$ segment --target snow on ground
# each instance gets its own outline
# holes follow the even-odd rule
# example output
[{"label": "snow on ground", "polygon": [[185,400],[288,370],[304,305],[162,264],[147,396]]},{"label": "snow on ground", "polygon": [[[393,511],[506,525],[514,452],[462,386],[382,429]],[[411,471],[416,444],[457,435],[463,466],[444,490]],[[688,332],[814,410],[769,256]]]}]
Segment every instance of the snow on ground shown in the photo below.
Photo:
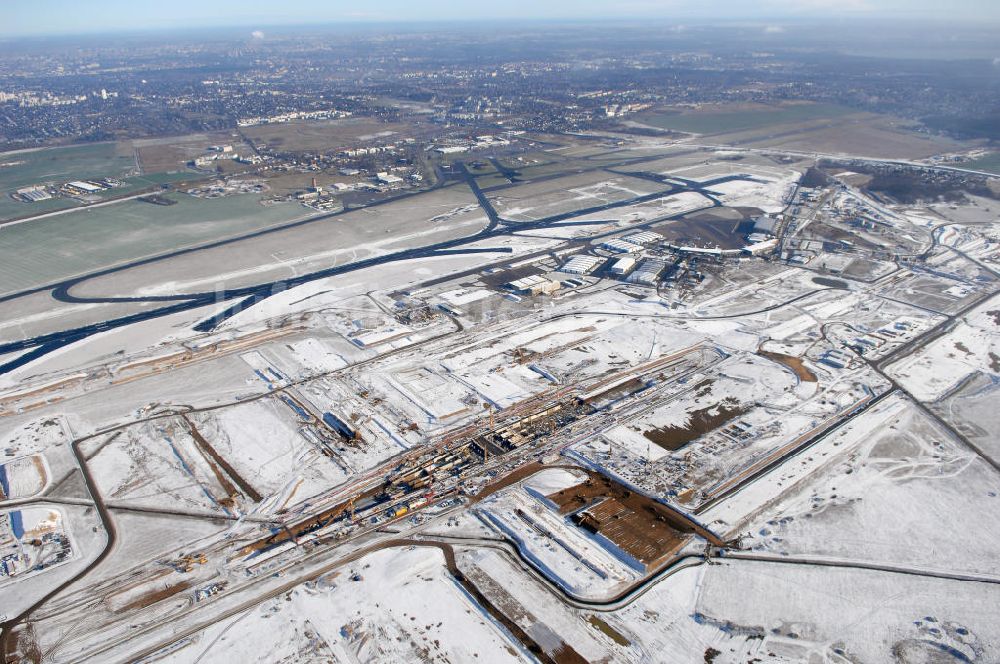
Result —
[{"label": "snow on ground", "polygon": [[495,605],[504,607],[505,613],[516,620],[521,628],[528,632],[550,654],[567,644],[588,662],[614,661],[621,648],[600,630],[593,618],[589,622],[582,611],[569,607],[533,576],[529,575],[507,555],[495,549],[463,549],[457,557],[458,564],[465,574],[473,579],[479,589],[486,594]]},{"label": "snow on ground", "polygon": [[273,599],[210,627],[160,661],[173,664],[204,662],[381,662],[436,661],[497,663],[533,661],[529,654],[454,581],[444,567],[442,552],[431,548],[381,550]]},{"label": "snow on ground", "polygon": [[416,406],[422,410],[428,422],[435,422],[461,415],[473,413],[478,414],[479,404],[472,391],[448,374],[430,367],[411,368],[391,374],[386,373],[373,378],[383,380]]},{"label": "snow on ground", "polygon": [[201,540],[218,535],[230,525],[229,521],[217,520],[177,518],[171,515],[147,514],[122,510],[114,512],[114,522],[117,535],[109,555],[98,567],[88,573],[88,579],[93,582],[118,577],[126,570],[150,560],[174,558],[182,552],[187,553],[201,549]]},{"label": "snow on ground", "polygon": [[268,398],[209,412],[197,417],[199,431],[210,443],[235,469],[237,473],[247,481],[263,496],[281,492],[290,485],[294,487],[285,500],[293,504],[339,484],[347,478],[345,471],[320,451],[320,447],[305,437],[294,420],[295,414],[287,404]]},{"label": "snow on ground", "polygon": [[485,523],[470,510],[462,510],[451,514],[445,519],[437,519],[420,530],[421,535],[439,535],[447,537],[458,537],[468,539],[491,540],[502,541],[502,537],[496,530]]},{"label": "snow on ground", "polygon": [[724,204],[730,207],[752,207],[761,209],[766,213],[776,214],[784,210],[788,203],[799,177],[797,173],[777,180],[764,182],[736,180],[711,186],[710,191],[719,194]]},{"label": "snow on ground", "polygon": [[160,508],[167,504],[176,509],[204,512],[227,512],[230,508],[225,504],[229,494],[190,434],[175,419],[147,422],[112,434],[91,439],[82,447],[89,457],[88,465],[106,501],[143,507]]},{"label": "snow on ground", "polygon": [[[101,364],[116,364],[124,359],[139,354],[145,354],[167,343],[199,336],[191,328],[199,322],[229,307],[230,303],[222,303],[131,324],[126,327],[98,333],[84,339],[56,349],[37,359],[0,377],[0,391],[26,385],[30,379],[44,381],[45,376],[56,376],[65,377],[68,371],[82,367],[91,367]],[[107,385],[102,376],[102,386]]]},{"label": "snow on ground", "polygon": [[572,595],[583,598],[600,599],[613,596],[638,580],[639,574],[627,565],[625,561],[557,512],[553,503],[533,491],[529,491],[521,484],[499,492],[482,501],[477,509],[482,518],[511,540],[538,571]]},{"label": "snow on ground", "polygon": [[624,176],[608,177],[607,173],[597,172],[582,174],[570,175],[552,180],[522,183],[517,186],[503,189],[499,195],[492,197],[492,203],[502,218],[513,221],[530,221],[614,202],[622,201],[653,193],[659,187],[655,184],[641,179]]},{"label": "snow on ground", "polygon": [[731,349],[752,352],[758,348],[761,336],[747,327],[744,321],[730,320],[689,320],[687,321],[678,321],[678,325],[710,338],[724,340],[726,347]]},{"label": "snow on ground", "polygon": [[813,273],[795,268],[791,268],[725,292],[705,300],[699,301],[694,307],[693,313],[699,316],[731,316],[752,314],[783,303],[801,295],[827,288],[813,282]]},{"label": "snow on ground", "polygon": [[1000,420],[996,408],[1000,394],[1000,378],[988,373],[979,373],[963,384],[962,388],[932,406],[939,416],[963,434],[971,442],[995,461],[1000,461]]},{"label": "snow on ground", "polygon": [[73,433],[66,418],[54,416],[27,420],[19,424],[12,417],[5,420],[6,431],[0,441],[0,448],[7,457],[0,466],[0,488],[8,500],[29,498],[38,495],[49,488],[59,484],[67,475],[79,467],[70,447]]},{"label": "snow on ground", "polygon": [[440,293],[440,297],[452,305],[459,306],[478,301],[496,295],[493,291],[483,289],[459,288]]},{"label": "snow on ground", "polygon": [[572,225],[565,223],[556,224],[547,228],[515,231],[514,237],[523,238],[549,239],[555,241],[591,237],[595,235],[609,233],[616,230],[621,230],[629,221],[634,223],[638,220],[629,218],[615,219],[620,215],[605,215],[599,219],[600,223],[589,223],[585,225]]},{"label": "snow on ground", "polygon": [[[597,614],[625,644],[608,647],[612,662],[713,662],[717,664],[740,664],[757,661],[784,663],[843,664],[850,662],[993,662],[1000,656],[1000,616],[994,586],[855,569],[812,568],[800,565],[728,560],[715,565],[687,568],[667,576],[626,607]],[[561,624],[555,616],[551,621],[558,632]]]},{"label": "snow on ground", "polygon": [[[506,408],[529,397],[535,392],[531,389],[523,387],[502,375],[481,371],[454,371],[453,375],[459,380],[473,390],[484,400],[492,404],[499,409]],[[547,385],[537,382],[539,391]]]},{"label": "snow on ground", "polygon": [[562,490],[579,484],[588,478],[585,474],[562,468],[545,469],[536,473],[522,483],[523,488],[541,496],[548,496]]},{"label": "snow on ground", "polygon": [[687,179],[702,182],[731,175],[748,175],[758,179],[766,179],[773,180],[795,176],[794,171],[777,167],[754,164],[743,162],[703,161],[696,164],[671,169],[662,173],[664,175],[675,175]]},{"label": "snow on ground", "polygon": [[[442,234],[441,227],[430,225],[402,235],[389,235],[383,238],[366,240],[360,244],[336,247],[323,250],[316,246],[309,248],[299,245],[299,255],[289,258],[284,258],[271,254],[272,262],[264,262],[241,268],[192,278],[163,281],[137,288],[134,293],[115,293],[120,295],[153,296],[183,292],[200,292],[209,291],[220,283],[252,280],[266,282],[273,279],[277,271],[286,271],[287,276],[295,276],[335,265],[347,264],[357,260],[381,257],[417,245],[433,243]],[[486,225],[486,216],[472,216],[449,224],[448,233],[453,235],[460,229],[464,229],[466,235],[472,235]]]},{"label": "snow on ground", "polygon": [[902,396],[893,395],[861,414],[802,453],[791,463],[782,464],[700,514],[700,520],[725,538],[732,538],[748,532],[747,522],[759,520],[764,513],[770,514],[776,503],[793,492],[799,491],[841,463],[875,430],[900,414],[908,405]]},{"label": "snow on ground", "polygon": [[[869,370],[838,377],[836,381],[815,391],[815,383],[806,390],[798,390],[799,380],[784,366],[755,354],[736,354],[715,367],[686,377],[686,381],[667,384],[660,395],[661,405],[652,409],[637,410],[630,416],[629,407],[619,408],[616,420],[621,424],[608,430],[606,435],[583,440],[570,447],[566,453],[588,465],[601,468],[652,495],[664,497],[677,496],[687,510],[728,491],[740,475],[764,467],[780,450],[799,443],[834,422],[836,418],[889,387]],[[655,449],[658,442],[670,452],[664,453]]]},{"label": "snow on ground", "polygon": [[971,374],[978,371],[987,372],[994,376],[1000,376],[1000,301],[995,298],[961,319],[953,331],[939,338],[889,367],[887,373],[904,385],[916,398],[926,401],[932,401],[940,398]]},{"label": "snow on ground", "polygon": [[0,590],[2,605],[0,612],[9,616],[14,616],[25,610],[44,596],[86,569],[100,553],[106,544],[107,536],[97,512],[92,506],[64,504],[55,505],[42,502],[31,503],[35,507],[57,509],[62,515],[64,528],[70,539],[73,557],[66,561],[4,584]]},{"label": "snow on ground", "polygon": [[13,459],[0,464],[0,500],[27,498],[40,493],[47,482],[48,476],[43,455],[31,455]]},{"label": "snow on ground", "polygon": [[[407,286],[433,278],[482,266],[492,261],[509,260],[512,254],[501,251],[494,254],[461,254],[397,261],[336,276],[317,280],[280,292],[228,319],[219,329],[227,329],[240,327],[305,310],[315,310],[351,297],[377,290],[405,289]],[[512,248],[515,254],[558,245],[559,241],[548,241],[531,238],[499,238],[468,245],[464,248]]]},{"label": "snow on ground", "polygon": [[20,426],[15,426],[11,423],[5,424],[3,436],[0,440],[0,449],[11,455],[25,456],[37,453],[42,453],[68,440],[71,435],[64,419],[60,417],[43,417],[29,420]]},{"label": "snow on ground", "polygon": [[746,529],[753,535],[746,543],[757,550],[783,555],[907,565],[924,569],[996,575],[996,528],[990,526],[1000,505],[1000,474],[933,423],[907,400],[901,406],[885,411],[879,419],[869,418],[866,435],[848,440],[811,480],[797,485]]},{"label": "snow on ground", "polygon": [[[703,338],[667,321],[631,319],[625,316],[594,314],[579,314],[531,324],[520,323],[517,327],[448,354],[441,363],[454,377],[486,399],[505,406],[551,387],[552,383],[512,357],[516,350],[561,382],[565,380],[582,383],[643,363],[697,343]],[[604,301],[593,305],[604,310]],[[607,310],[614,311],[616,305],[610,304]]]},{"label": "snow on ground", "polygon": [[306,368],[311,373],[324,373],[336,370],[347,366],[349,362],[343,355],[335,350],[321,338],[309,337],[304,339],[288,343],[286,346],[297,362]]},{"label": "snow on ground", "polygon": [[[678,194],[668,195],[643,203],[619,207],[579,216],[568,219],[556,226],[554,230],[561,228],[562,224],[586,221],[599,221],[608,220],[623,224],[633,225],[645,223],[666,217],[671,217],[685,213],[706,208],[714,203],[699,192],[684,192]],[[547,228],[537,232],[542,233],[550,232]],[[593,229],[598,227],[585,226],[580,228]]]},{"label": "snow on ground", "polygon": [[[692,619],[717,639],[715,647],[723,653],[715,662],[747,662],[730,651],[752,648],[765,661],[804,662],[1000,662],[1000,611],[996,586],[854,569],[840,569],[760,562],[739,561],[711,567],[704,571]],[[653,643],[661,640],[651,634]]]}]

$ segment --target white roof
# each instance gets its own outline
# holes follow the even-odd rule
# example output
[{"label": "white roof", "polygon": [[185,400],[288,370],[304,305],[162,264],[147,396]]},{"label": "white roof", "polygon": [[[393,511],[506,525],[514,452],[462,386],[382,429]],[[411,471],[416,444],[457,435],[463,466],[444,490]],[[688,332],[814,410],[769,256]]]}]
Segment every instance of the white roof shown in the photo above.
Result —
[{"label": "white roof", "polygon": [[622,240],[637,244],[649,244],[663,240],[662,236],[654,232],[646,231],[623,237]]},{"label": "white roof", "polygon": [[640,264],[638,268],[628,279],[630,281],[644,283],[653,283],[659,275],[666,267],[666,262],[658,259],[651,258],[647,258]]},{"label": "white roof", "polygon": [[509,283],[509,286],[515,289],[520,290],[526,289],[539,284],[550,281],[541,275],[533,275],[518,279]]},{"label": "white roof", "polygon": [[636,259],[632,257],[624,257],[619,259],[613,264],[612,269],[626,269],[636,264]]},{"label": "white roof", "polygon": [[756,253],[766,251],[777,246],[778,240],[775,238],[755,243],[744,248],[751,253]]},{"label": "white roof", "polygon": [[633,243],[618,239],[604,241],[600,246],[619,253],[632,253],[642,251],[643,247]]},{"label": "white roof", "polygon": [[755,219],[754,230],[763,232],[772,233],[777,223],[777,219],[764,216]]},{"label": "white roof", "polygon": [[73,181],[68,183],[70,186],[87,191],[98,191],[102,190],[102,187],[88,182],[80,181]]},{"label": "white roof", "polygon": [[602,260],[594,256],[578,255],[569,259],[563,266],[563,271],[573,273],[586,273],[592,271]]}]

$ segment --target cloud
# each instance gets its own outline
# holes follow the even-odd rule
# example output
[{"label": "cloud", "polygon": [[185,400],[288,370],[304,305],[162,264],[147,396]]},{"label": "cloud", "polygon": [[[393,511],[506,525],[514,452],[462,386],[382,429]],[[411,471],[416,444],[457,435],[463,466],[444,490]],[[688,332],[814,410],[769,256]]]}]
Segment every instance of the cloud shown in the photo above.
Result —
[{"label": "cloud", "polygon": [[779,34],[785,32],[785,27],[775,25],[771,25],[764,28],[764,32],[767,34]]},{"label": "cloud", "polygon": [[264,32],[260,30],[255,30],[251,33],[251,37],[256,40],[260,40],[264,38]]}]

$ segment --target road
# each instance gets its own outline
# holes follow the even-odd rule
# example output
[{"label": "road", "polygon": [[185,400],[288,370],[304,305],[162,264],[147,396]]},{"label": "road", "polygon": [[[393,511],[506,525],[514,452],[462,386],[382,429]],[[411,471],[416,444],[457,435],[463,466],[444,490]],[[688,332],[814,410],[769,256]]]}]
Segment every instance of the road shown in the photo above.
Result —
[{"label": "road", "polygon": [[[5,652],[10,652],[9,641],[11,627],[23,620],[53,597],[81,580],[104,560],[112,549],[117,536],[109,509],[116,509],[104,503],[87,467],[86,460],[80,451],[80,444],[96,436],[105,434],[115,428],[73,441],[72,449],[83,473],[85,482],[108,534],[106,545],[96,558],[81,571],[42,598],[26,611],[4,624],[2,641]],[[509,234],[513,229],[542,228],[569,217],[560,215],[530,222],[508,222],[502,219],[491,206],[488,200],[467,171],[462,176],[472,181],[470,185],[484,209],[494,211],[486,213],[491,223],[485,229],[470,237],[413,249],[383,258],[393,260],[407,260],[399,256],[433,255],[438,252],[471,251],[462,247],[466,243]],[[403,539],[389,539],[348,555],[337,557],[331,562],[324,562],[322,567],[309,569],[305,576],[299,575],[264,595],[255,596],[228,614],[233,615],[240,610],[256,605],[268,598],[279,595],[308,578],[313,578],[331,569],[344,565],[374,550],[391,546],[434,546],[445,552],[447,561],[451,545],[442,541]],[[973,582],[998,583],[998,579],[968,575],[941,573],[930,570],[921,570],[883,565],[849,562],[778,558],[754,554],[725,554],[729,557],[736,557],[794,564],[821,564],[830,566],[853,567],[897,573],[915,574]],[[131,324],[140,320],[133,317],[124,318],[28,340],[35,343],[23,346],[20,350],[30,350],[40,356],[67,343],[71,343],[102,331]],[[883,370],[886,365],[921,348],[947,332],[956,320],[981,304],[982,298],[971,302],[945,321],[898,348],[877,362],[869,362],[870,366],[884,376]],[[277,285],[284,284],[283,288],[299,284],[287,282],[272,282],[251,287],[224,292],[230,300],[242,298],[238,304],[253,304],[273,294]],[[800,300],[834,288],[820,288],[763,308],[756,312],[727,315],[700,317],[698,319],[714,319],[737,318],[789,306]],[[176,311],[182,311],[206,304],[198,298],[206,294],[165,296],[178,301],[168,307],[157,309],[145,314],[165,315],[164,310],[179,307]],[[613,316],[675,318],[665,314],[627,314],[620,312],[573,312],[551,317],[553,319],[568,316],[577,316],[583,313]],[[522,451],[523,457],[516,455],[495,460],[494,465],[484,465],[484,469],[498,468],[542,451],[533,446]],[[385,472],[388,465],[384,464],[351,482],[346,489],[358,488],[378,477]],[[187,634],[193,634],[208,624],[219,620],[219,616],[213,615],[210,621],[195,623],[184,631],[170,636],[171,640],[175,640]],[[942,421],[922,404],[908,395],[918,406],[959,439],[969,443],[959,433]],[[630,598],[635,593],[642,592],[660,579],[663,575],[656,575],[626,593]],[[362,261],[329,270],[353,271],[377,264]],[[538,644],[533,642],[528,635],[514,632],[518,639],[534,652]],[[452,555],[448,568],[464,586],[468,581],[457,569]],[[299,278],[310,280],[341,273],[324,270]],[[568,444],[565,439],[555,436],[544,443],[544,448]],[[291,387],[295,382],[290,381],[287,385],[265,394],[257,395],[253,399],[267,398]],[[60,285],[66,287],[59,292],[65,297],[72,298],[69,290],[72,286],[83,281],[82,277],[72,283]],[[794,455],[801,453],[804,447],[799,447],[776,462],[784,463]],[[191,409],[192,413],[228,407],[232,404],[226,404],[204,409]],[[173,417],[174,413],[159,413],[146,421],[166,417]],[[770,470],[772,465],[746,480],[751,482],[762,473]],[[624,601],[624,596],[609,601],[609,605]],[[894,391],[903,389],[890,378],[886,377],[894,386]],[[476,591],[465,585],[467,591],[476,598]],[[484,607],[492,613],[488,600],[484,599]],[[213,292],[213,298],[207,305],[220,301]],[[348,368],[336,371],[355,370],[358,364]],[[116,428],[134,426],[134,421]],[[694,556],[695,565],[704,557]],[[343,495],[345,487],[339,487],[337,493]],[[0,345],[0,352],[11,352],[4,347]],[[414,347],[408,347],[400,351],[412,351]],[[634,204],[635,198],[632,203],[617,203],[608,205]],[[745,485],[742,481],[734,490],[738,489]],[[392,460],[392,465],[400,462],[397,458]],[[383,355],[370,361],[383,360]],[[96,301],[87,299],[67,301]],[[999,469],[996,463],[984,457]],[[150,648],[147,652],[152,653],[156,649]],[[670,195],[660,192],[657,196]],[[583,214],[575,211],[572,216]],[[830,431],[824,431],[820,435],[826,435]],[[142,299],[125,301],[147,301]],[[295,561],[298,566],[303,561]],[[155,648],[163,647],[163,642]],[[986,268],[995,274],[995,270]],[[325,552],[316,552],[317,556]],[[109,648],[114,644],[108,643]]]},{"label": "road", "polygon": [[964,582],[1000,585],[1000,578],[987,575],[960,573],[916,567],[852,560],[843,560],[777,555],[740,551],[728,551],[719,553],[719,558],[726,560],[751,561],[785,564],[867,570]]},{"label": "road", "polygon": [[[460,176],[472,189],[489,220],[487,227],[471,235],[344,264],[285,279],[238,288],[199,293],[135,297],[77,297],[70,292],[72,288],[91,279],[191,253],[256,238],[279,231],[332,218],[345,212],[330,213],[224,240],[135,261],[62,282],[51,288],[52,298],[65,303],[136,303],[167,302],[171,304],[100,322],[26,339],[0,344],[0,354],[31,351],[0,365],[0,374],[10,372],[51,352],[99,333],[162,317],[232,301],[234,305],[194,326],[196,331],[207,332],[233,316],[278,293],[313,281],[395,262],[460,253],[480,253],[483,249],[462,248],[469,244],[507,236],[514,232],[549,228],[574,217],[632,205],[686,191],[699,192],[699,187],[690,188],[680,185],[671,185],[666,190],[568,213],[559,214],[532,221],[514,222],[501,218],[463,165]],[[47,290],[46,287],[0,298],[0,302]],[[730,181],[748,178],[734,174],[718,180]],[[579,222],[593,225],[607,223],[603,221]],[[665,218],[677,218],[690,213],[685,212]],[[372,205],[384,205],[390,200],[383,200]],[[424,192],[407,194],[413,197]]]}]

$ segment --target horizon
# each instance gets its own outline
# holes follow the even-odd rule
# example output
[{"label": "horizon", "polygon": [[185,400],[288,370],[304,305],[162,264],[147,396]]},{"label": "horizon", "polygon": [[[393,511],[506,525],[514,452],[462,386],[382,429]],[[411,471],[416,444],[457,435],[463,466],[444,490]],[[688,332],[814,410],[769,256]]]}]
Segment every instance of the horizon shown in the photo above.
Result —
[{"label": "horizon", "polygon": [[754,9],[734,0],[719,0],[708,6],[688,0],[674,0],[665,2],[633,1],[608,9],[605,2],[590,0],[575,3],[559,0],[542,5],[515,0],[500,8],[455,8],[446,0],[433,0],[416,6],[396,0],[385,0],[377,11],[348,10],[342,3],[322,3],[315,0],[298,0],[291,11],[260,3],[249,3],[224,0],[207,5],[189,0],[179,0],[167,6],[138,6],[118,0],[108,0],[90,5],[82,14],[69,0],[42,0],[30,3],[17,0],[4,9],[8,19],[0,29],[0,39],[90,36],[136,33],[213,30],[268,29],[273,30],[315,27],[439,26],[503,22],[510,24],[548,24],[649,21],[697,26],[769,23],[786,26],[825,23],[847,24],[892,22],[901,25],[936,23],[956,27],[980,28],[1000,22],[1000,5],[982,0],[958,0],[945,10],[929,0],[908,3],[903,0],[767,0]]}]

